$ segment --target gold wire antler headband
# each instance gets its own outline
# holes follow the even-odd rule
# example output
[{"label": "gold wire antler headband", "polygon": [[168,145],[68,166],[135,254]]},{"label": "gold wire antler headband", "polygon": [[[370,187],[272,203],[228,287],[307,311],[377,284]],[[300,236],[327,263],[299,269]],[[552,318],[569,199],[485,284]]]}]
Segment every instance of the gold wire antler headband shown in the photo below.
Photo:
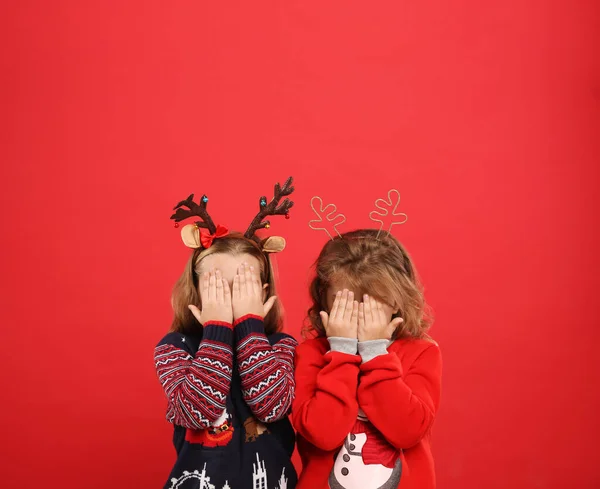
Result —
[{"label": "gold wire antler headband", "polygon": [[[322,198],[318,196],[314,196],[311,200],[311,207],[318,219],[309,220],[309,227],[314,230],[322,230],[326,232],[330,239],[334,239],[333,238],[328,229],[323,226],[317,227],[313,224],[323,223],[325,218],[329,223],[334,223],[332,227],[339,237],[341,236],[336,226],[338,226],[346,221],[345,215],[341,213],[337,213],[337,208],[335,204],[329,204],[324,207]],[[315,206],[315,203],[318,203],[318,210]]]},{"label": "gold wire antler headband", "polygon": [[384,221],[373,217],[374,215],[383,218],[388,216],[391,209],[391,216],[400,216],[404,219],[397,221],[392,221],[387,231],[390,232],[394,225],[403,224],[407,221],[408,217],[405,213],[396,212],[400,202],[400,192],[395,189],[391,189],[387,195],[387,200],[380,198],[375,201],[376,210],[373,210],[369,215],[370,219],[375,222],[380,223],[380,225],[377,237],[378,239],[384,225]]},{"label": "gold wire antler headband", "polygon": [[[404,213],[397,212],[400,201],[400,192],[395,189],[391,189],[387,195],[387,199],[379,198],[375,201],[375,209],[369,213],[369,218],[374,222],[379,223],[379,227],[377,235],[378,240],[385,224],[383,218],[390,216],[402,218],[400,220],[391,222],[387,230],[389,233],[395,224],[404,224],[409,217]],[[329,204],[324,207],[322,198],[318,196],[314,196],[311,200],[311,208],[318,218],[309,221],[309,227],[314,230],[324,230],[332,241],[334,238],[325,226],[315,226],[315,224],[323,223],[327,222],[334,223],[332,227],[338,236],[342,236],[336,227],[346,222],[346,215],[337,212],[337,208],[335,204]]]}]

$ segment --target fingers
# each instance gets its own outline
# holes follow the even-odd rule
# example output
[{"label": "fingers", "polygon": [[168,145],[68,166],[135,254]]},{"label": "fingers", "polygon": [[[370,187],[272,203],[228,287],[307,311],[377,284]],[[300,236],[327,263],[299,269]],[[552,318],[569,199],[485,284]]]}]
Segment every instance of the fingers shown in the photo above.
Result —
[{"label": "fingers", "polygon": [[329,314],[332,317],[336,317],[338,309],[340,305],[341,298],[342,292],[338,291],[331,310]]},{"label": "fingers", "polygon": [[390,323],[390,327],[393,327],[394,330],[401,324],[404,322],[403,318],[394,318]]},{"label": "fingers", "polygon": [[351,320],[354,302],[354,295],[352,291],[348,291],[346,304],[344,312],[344,322],[350,322]]},{"label": "fingers", "polygon": [[368,327],[372,324],[372,311],[370,298],[368,295],[364,295],[363,300],[364,321],[364,325]]},{"label": "fingers", "polygon": [[202,323],[201,318],[201,311],[194,305],[189,305],[188,307],[196,319],[199,323]]},{"label": "fingers", "polygon": [[209,280],[209,284],[208,293],[207,297],[209,301],[215,301],[216,299],[216,279],[215,272],[213,269],[210,273]]},{"label": "fingers", "polygon": [[216,270],[215,277],[215,286],[216,290],[215,294],[216,302],[222,304],[224,301],[224,294],[223,281],[222,276],[220,270]]},{"label": "fingers", "polygon": [[359,303],[358,312],[358,326],[359,330],[360,330],[364,329],[365,325],[365,312],[364,310],[365,306],[364,302]]},{"label": "fingers", "polygon": [[376,301],[377,309],[377,313],[379,324],[385,324],[388,320],[388,318],[384,310],[383,303]]},{"label": "fingers", "polygon": [[230,308],[232,307],[232,303],[231,292],[229,284],[226,279],[222,279],[223,289],[223,301],[224,305]]},{"label": "fingers", "polygon": [[240,284],[241,279],[239,274],[237,274],[234,278],[232,290],[232,299],[235,300],[239,300],[241,297],[241,282]]},{"label": "fingers", "polygon": [[209,281],[209,276],[210,276],[209,272],[204,272],[201,277],[200,288],[200,293],[201,299],[206,300],[208,299]]},{"label": "fingers", "polygon": [[246,281],[245,272],[243,266],[244,265],[241,265],[238,270],[239,283],[240,293],[240,297],[244,297],[247,295],[246,288]]},{"label": "fingers", "polygon": [[356,328],[358,324],[359,309],[359,305],[358,301],[354,300],[352,304],[352,308],[350,320],[350,323],[353,328]]},{"label": "fingers", "polygon": [[248,296],[252,296],[254,292],[253,277],[253,275],[249,265],[245,262],[243,265],[243,271],[246,288],[246,293]]},{"label": "fingers", "polygon": [[389,324],[387,330],[388,333],[390,337],[392,337],[397,328],[404,322],[403,318],[394,318]]},{"label": "fingers", "polygon": [[264,317],[266,317],[266,316],[272,308],[277,300],[277,296],[272,296],[265,302],[264,307]]},{"label": "fingers", "polygon": [[253,266],[251,266],[247,263],[244,263],[238,267],[237,276],[239,278],[240,296],[259,296],[261,291],[261,285],[260,276],[256,272]]},{"label": "fingers", "polygon": [[345,313],[348,300],[348,290],[346,289],[345,288],[341,295],[338,306],[335,316],[332,315],[332,319],[334,316],[337,321],[342,322],[344,318]]},{"label": "fingers", "polygon": [[329,316],[328,315],[325,311],[321,311],[320,313],[320,317],[322,322],[325,329],[325,330],[327,329]]},{"label": "fingers", "polygon": [[[372,317],[371,318],[373,324],[379,324],[379,322],[378,301],[374,298],[371,296],[369,296]],[[384,321],[384,323],[382,325],[386,323]]]},{"label": "fingers", "polygon": [[251,280],[252,287],[253,293],[256,296],[261,296],[262,286],[260,276],[256,269],[252,266],[250,266]]}]

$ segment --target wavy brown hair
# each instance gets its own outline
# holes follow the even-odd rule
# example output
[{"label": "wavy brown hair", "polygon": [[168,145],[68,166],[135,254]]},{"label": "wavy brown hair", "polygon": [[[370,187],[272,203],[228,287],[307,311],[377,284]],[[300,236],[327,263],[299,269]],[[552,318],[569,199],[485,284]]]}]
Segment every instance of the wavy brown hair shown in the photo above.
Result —
[{"label": "wavy brown hair", "polygon": [[420,338],[427,337],[426,333],[432,322],[430,311],[424,299],[423,290],[414,266],[408,253],[399,241],[388,232],[383,232],[377,237],[378,229],[361,229],[346,233],[329,241],[322,250],[314,265],[315,276],[310,286],[312,305],[308,312],[308,325],[304,331],[314,336],[326,336],[319,312],[328,310],[327,300],[329,287],[337,280],[343,280],[357,294],[367,294],[399,310],[393,317],[402,317],[403,321],[394,333],[393,339],[405,337]]},{"label": "wavy brown hair", "polygon": [[[174,286],[171,299],[174,314],[171,331],[183,333],[197,333],[201,331],[200,325],[187,306],[194,305],[201,309],[201,302],[198,290],[199,273],[202,260],[211,254],[220,253],[235,255],[241,255],[245,254],[255,257],[260,263],[260,277],[263,284],[268,284],[267,293],[267,299],[276,294],[275,275],[274,268],[270,256],[262,251],[261,243],[257,240],[244,237],[241,233],[233,232],[225,237],[215,239],[209,248],[201,248],[194,250],[189,259],[182,274]],[[264,320],[266,334],[273,334],[281,329],[283,312],[280,303],[276,301]]]}]

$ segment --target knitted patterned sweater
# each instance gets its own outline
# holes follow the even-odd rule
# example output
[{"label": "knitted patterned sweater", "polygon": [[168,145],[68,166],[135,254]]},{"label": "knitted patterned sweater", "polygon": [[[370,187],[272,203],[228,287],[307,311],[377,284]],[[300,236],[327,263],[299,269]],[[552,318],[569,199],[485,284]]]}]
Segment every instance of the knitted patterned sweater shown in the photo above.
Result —
[{"label": "knitted patterned sweater", "polygon": [[294,397],[293,363],[296,340],[282,333],[265,336],[262,318],[248,315],[232,324],[217,322],[206,322],[197,335],[170,333],[162,339],[155,349],[154,359],[158,376],[168,399],[167,420],[174,425],[173,441],[177,455],[177,460],[165,485],[164,489],[294,489],[298,478],[291,461],[296,436],[287,417]]}]

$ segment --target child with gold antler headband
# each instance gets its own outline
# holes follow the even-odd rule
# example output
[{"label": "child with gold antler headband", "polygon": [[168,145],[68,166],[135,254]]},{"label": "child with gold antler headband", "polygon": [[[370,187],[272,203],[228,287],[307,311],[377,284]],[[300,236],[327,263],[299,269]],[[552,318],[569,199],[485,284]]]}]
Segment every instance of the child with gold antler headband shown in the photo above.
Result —
[{"label": "child with gold antler headband", "polygon": [[295,443],[294,432],[287,418],[294,395],[293,365],[296,340],[281,332],[281,311],[275,295],[275,281],[270,255],[284,250],[285,239],[274,236],[259,240],[256,230],[270,228],[269,216],[287,215],[294,203],[287,198],[294,191],[291,176],[282,187],[276,183],[273,200],[260,196],[258,213],[244,234],[233,232],[221,225],[215,225],[207,210],[208,197],[204,195],[197,204],[191,195],[176,206],[172,218],[177,223],[193,216],[201,219],[182,228],[181,235],[185,244],[194,250],[181,277],[175,286],[172,297],[174,316],[172,331],[159,342],[154,355],[157,373],[168,400],[167,418],[174,426],[174,444],[178,457],[164,488],[202,487],[245,489],[260,487],[294,489],[297,478],[291,459]]},{"label": "child with gold antler headband", "polygon": [[[439,346],[426,335],[429,326],[424,299],[415,268],[406,250],[390,232],[393,226],[406,222],[406,214],[398,213],[399,193],[392,189],[387,199],[378,199],[370,218],[381,225],[376,229],[362,229],[342,234],[336,228],[346,220],[333,204],[325,206],[319,197],[313,198],[312,207],[318,217],[309,223],[311,228],[325,230],[330,238],[316,261],[316,275],[309,289],[313,303],[309,311],[310,329],[314,336],[297,348],[296,371],[296,395],[292,410],[293,423],[298,433],[298,448],[304,465],[297,489],[373,489],[378,488],[435,489],[435,477],[430,445],[430,432],[440,399],[441,360]],[[385,222],[391,220],[388,230],[383,229]]]}]

